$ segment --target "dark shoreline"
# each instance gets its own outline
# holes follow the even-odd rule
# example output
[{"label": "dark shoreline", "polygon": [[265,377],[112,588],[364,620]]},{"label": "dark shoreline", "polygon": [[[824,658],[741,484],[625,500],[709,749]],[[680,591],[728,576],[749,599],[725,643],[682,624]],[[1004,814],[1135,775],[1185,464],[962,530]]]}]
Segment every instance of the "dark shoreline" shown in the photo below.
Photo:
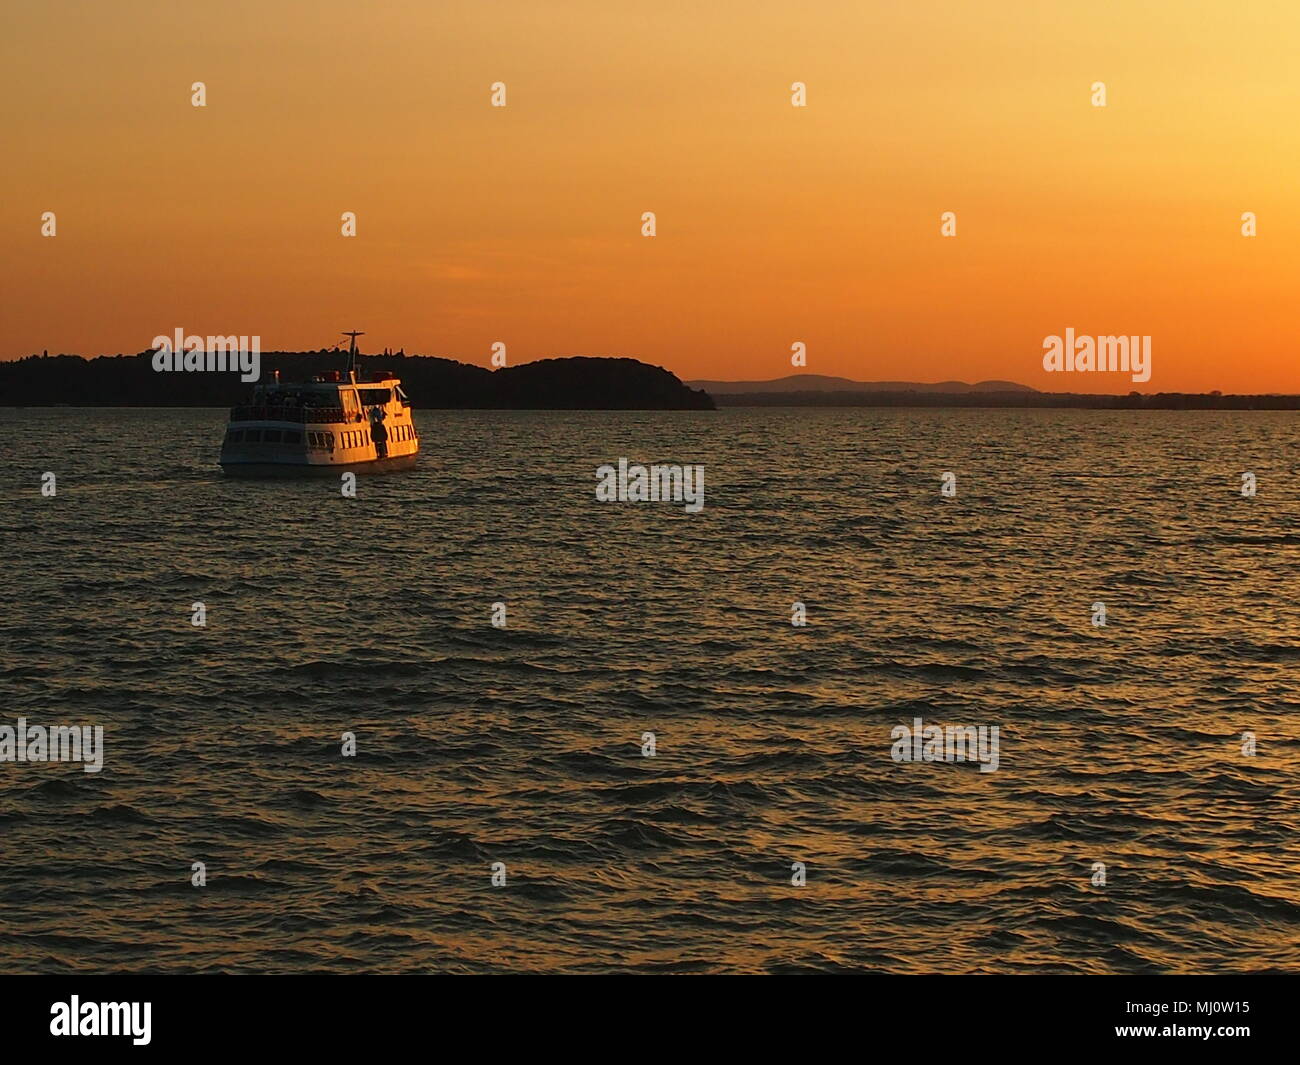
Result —
[{"label": "dark shoreline", "polygon": [[[807,390],[772,392],[708,392],[686,385],[672,372],[627,357],[555,357],[494,370],[443,358],[400,354],[361,356],[359,371],[383,370],[397,375],[417,408],[429,410],[711,410],[721,407],[1177,410],[1300,410],[1300,394],[1147,393],[1103,394],[1036,391],[1022,387],[1007,391],[968,387],[962,391],[903,388],[880,390]],[[35,355],[0,363],[0,406],[31,407],[195,408],[232,406],[245,400],[252,386],[233,372],[157,372],[152,365],[153,352],[117,356]],[[266,352],[260,355],[261,378],[268,379],[277,371],[289,382],[346,366],[346,356],[333,350],[307,353]]]},{"label": "dark shoreline", "polygon": [[[1051,402],[1051,395],[1045,395],[1042,402],[1028,403],[962,402],[959,397],[939,395],[932,401],[911,402],[904,398],[891,402],[864,402],[832,403],[784,402],[734,403],[719,399],[716,408],[601,406],[480,406],[416,405],[417,411],[434,412],[458,411],[505,412],[572,412],[623,411],[704,412],[725,408],[775,409],[779,410],[826,409],[1079,410],[1117,411],[1226,411],[1259,412],[1300,411],[1300,396],[1274,397],[1224,397],[1219,401],[1202,404],[1171,402],[1175,399],[1195,399],[1199,397],[1144,396],[1145,403]],[[0,402],[0,410],[200,410],[227,411],[230,405],[206,403],[161,403],[155,404],[125,403],[40,403],[18,404]],[[1128,397],[1081,396],[1070,399],[1103,401]]]},{"label": "dark shoreline", "polygon": [[[552,409],[713,410],[715,405],[709,394],[687,387],[670,371],[629,358],[597,357],[550,358],[494,370],[433,356],[389,355],[359,356],[357,367],[362,375],[379,370],[396,375],[417,409]],[[159,371],[154,368],[152,351],[135,354],[89,358],[73,355],[38,355],[0,363],[0,402],[27,407],[76,406],[99,407],[221,407],[245,402],[253,385],[231,371]],[[286,381],[304,381],[315,375],[347,367],[347,355],[337,351],[304,353],[264,352],[259,355],[260,380],[269,380],[276,371]]]}]

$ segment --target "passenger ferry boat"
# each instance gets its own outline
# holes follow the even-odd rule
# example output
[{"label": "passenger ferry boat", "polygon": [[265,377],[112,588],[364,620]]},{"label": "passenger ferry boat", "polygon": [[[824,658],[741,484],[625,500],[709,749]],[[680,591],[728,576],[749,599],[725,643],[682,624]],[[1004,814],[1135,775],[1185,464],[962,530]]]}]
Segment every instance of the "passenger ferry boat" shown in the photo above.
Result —
[{"label": "passenger ferry boat", "polygon": [[412,417],[410,401],[402,391],[399,379],[386,371],[359,376],[356,370],[356,337],[365,334],[355,331],[343,334],[351,337],[348,370],[323,373],[304,383],[281,382],[276,371],[273,380],[256,385],[250,403],[233,407],[220,454],[220,466],[227,475],[254,477],[389,471],[413,467],[418,459],[419,439]]}]

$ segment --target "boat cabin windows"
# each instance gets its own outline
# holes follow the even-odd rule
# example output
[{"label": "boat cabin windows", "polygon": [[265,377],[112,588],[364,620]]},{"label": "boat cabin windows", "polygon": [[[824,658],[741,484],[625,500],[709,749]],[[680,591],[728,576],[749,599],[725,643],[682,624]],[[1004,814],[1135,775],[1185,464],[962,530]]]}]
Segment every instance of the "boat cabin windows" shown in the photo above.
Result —
[{"label": "boat cabin windows", "polygon": [[308,446],[313,449],[320,450],[327,450],[332,451],[334,447],[333,436],[332,432],[322,431],[308,431],[307,436]]},{"label": "boat cabin windows", "polygon": [[341,433],[342,445],[345,448],[357,448],[366,446],[371,443],[371,438],[369,432],[361,430],[349,430]]},{"label": "boat cabin windows", "polygon": [[[240,443],[280,443],[298,445],[303,444],[303,432],[295,430],[265,429],[228,429],[225,440],[227,444]],[[329,438],[331,442],[311,443],[311,447],[332,448],[332,433],[307,433],[310,442],[314,437]]]},{"label": "boat cabin windows", "polygon": [[359,388],[360,400],[363,406],[387,405],[391,399],[391,390],[386,388]]},{"label": "boat cabin windows", "polygon": [[345,420],[359,420],[361,410],[355,389],[348,388],[339,390],[338,394],[341,406],[345,416]]}]

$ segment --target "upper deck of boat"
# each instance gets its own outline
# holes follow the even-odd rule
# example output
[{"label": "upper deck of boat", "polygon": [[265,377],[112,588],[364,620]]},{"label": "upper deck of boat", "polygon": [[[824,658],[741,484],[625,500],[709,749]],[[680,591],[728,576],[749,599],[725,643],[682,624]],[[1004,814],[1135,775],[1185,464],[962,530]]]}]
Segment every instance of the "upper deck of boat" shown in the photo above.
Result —
[{"label": "upper deck of boat", "polygon": [[259,421],[285,421],[306,424],[348,423],[364,419],[364,409],[375,406],[394,408],[409,419],[410,403],[400,389],[400,378],[384,373],[377,373],[364,380],[336,371],[314,377],[307,382],[286,382],[276,379],[256,385],[251,403],[233,405],[230,412],[230,422]]}]

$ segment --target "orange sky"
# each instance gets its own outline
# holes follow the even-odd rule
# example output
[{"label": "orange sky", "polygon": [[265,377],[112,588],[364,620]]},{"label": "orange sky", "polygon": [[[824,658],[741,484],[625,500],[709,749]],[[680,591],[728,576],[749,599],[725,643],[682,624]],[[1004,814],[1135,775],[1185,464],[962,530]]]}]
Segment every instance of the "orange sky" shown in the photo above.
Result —
[{"label": "orange sky", "polygon": [[[770,378],[790,373],[790,343],[807,343],[810,371],[873,380],[1009,379],[1056,391],[1300,391],[1297,311],[1300,268],[1300,7],[1292,2],[1034,0],[853,2],[548,2],[81,2],[8,5],[0,56],[6,172],[0,206],[0,358],[46,349],[91,354],[145,349],[157,333],[260,334],[264,350],[321,347],[345,328],[367,329],[366,350],[390,346],[488,365],[492,342],[506,342],[511,363],[558,354],[625,354],[665,366],[685,378]],[[1122,375],[1043,373],[1042,339],[1069,326],[1081,334],[1151,334],[1154,374],[1141,386]],[[940,212],[957,212],[957,237],[940,237]],[[340,236],[340,213],[357,212],[358,237]],[[808,107],[790,106],[791,82],[807,82]],[[208,107],[191,107],[190,84],[207,82]],[[658,236],[640,236],[641,212],[657,212]],[[41,212],[57,213],[58,236],[40,236]],[[1241,236],[1241,212],[1257,213],[1259,236]],[[1108,107],[1090,106],[1092,82],[1107,83]],[[490,107],[492,82],[506,82],[508,106]]]}]

